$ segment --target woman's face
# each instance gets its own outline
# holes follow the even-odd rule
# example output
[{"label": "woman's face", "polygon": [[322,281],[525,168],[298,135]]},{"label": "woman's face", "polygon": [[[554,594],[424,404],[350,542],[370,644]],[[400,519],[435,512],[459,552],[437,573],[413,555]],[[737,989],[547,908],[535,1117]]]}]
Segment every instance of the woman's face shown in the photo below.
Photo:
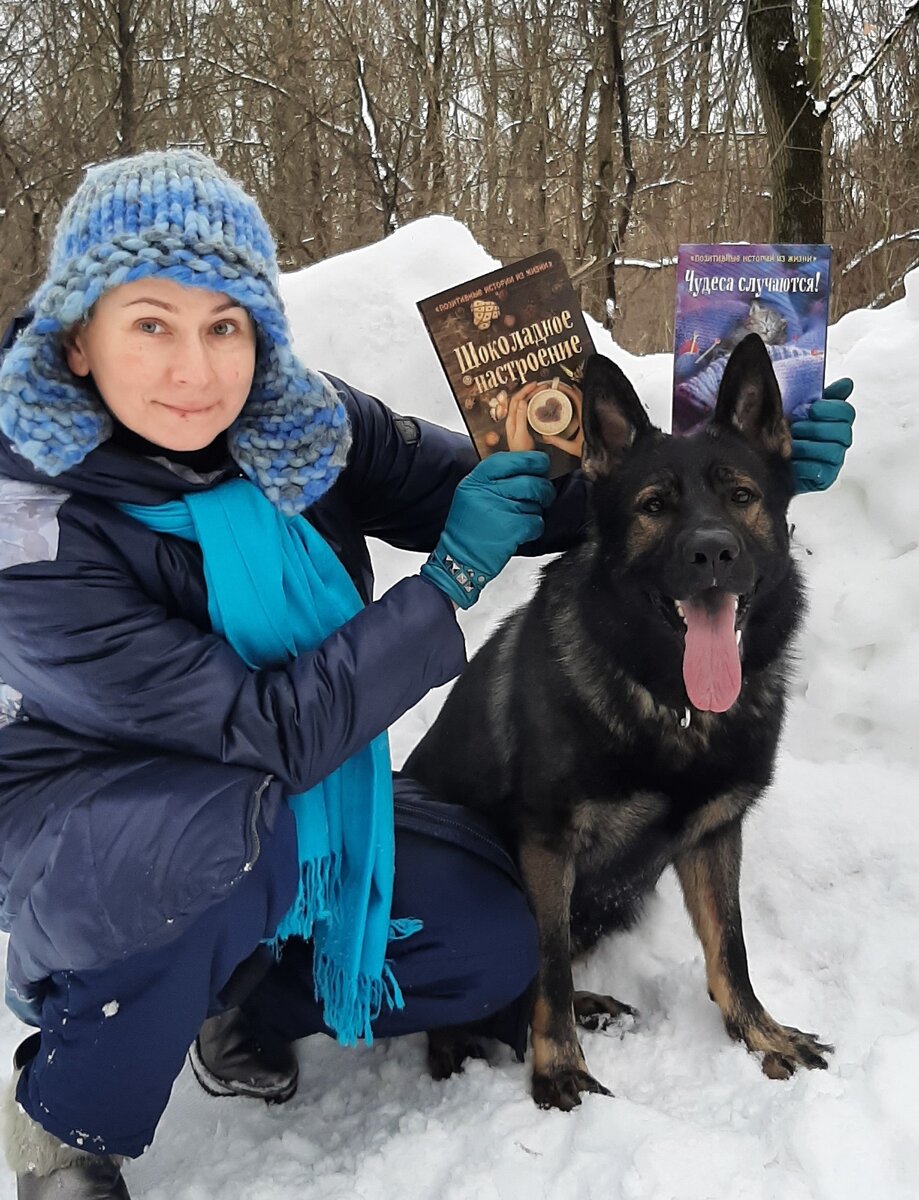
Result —
[{"label": "woman's face", "polygon": [[128,428],[157,445],[176,451],[202,450],[235,421],[248,396],[254,372],[256,352],[256,331],[249,313],[223,293],[183,286],[170,280],[151,278],[120,285],[105,293],[95,305],[88,323],[73,330],[65,347],[68,365],[75,375],[91,378],[111,412]]}]

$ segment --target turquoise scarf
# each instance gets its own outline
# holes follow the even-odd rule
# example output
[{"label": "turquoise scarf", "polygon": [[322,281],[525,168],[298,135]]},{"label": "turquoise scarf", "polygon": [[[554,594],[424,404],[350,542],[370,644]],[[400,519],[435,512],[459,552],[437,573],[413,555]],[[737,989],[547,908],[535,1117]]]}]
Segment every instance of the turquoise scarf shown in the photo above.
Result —
[{"label": "turquoise scarf", "polygon": [[[407,936],[421,927],[419,921],[390,921],[394,865],[393,796],[388,739],[384,732],[307,792],[287,796],[295,817],[301,873],[297,898],[279,926],[272,944],[279,953],[285,939],[295,936],[314,941],[314,985],[326,1022],[342,1044],[352,1045],[361,1037],[372,1043],[371,1023],[383,1006],[402,1009],[403,997],[385,956],[388,940]],[[326,542],[301,516],[286,517],[249,481],[235,480],[157,507],[121,504],[121,510],[154,530],[198,542],[201,547],[211,623],[251,668],[276,668],[313,649],[360,610],[363,604],[348,574]]]}]

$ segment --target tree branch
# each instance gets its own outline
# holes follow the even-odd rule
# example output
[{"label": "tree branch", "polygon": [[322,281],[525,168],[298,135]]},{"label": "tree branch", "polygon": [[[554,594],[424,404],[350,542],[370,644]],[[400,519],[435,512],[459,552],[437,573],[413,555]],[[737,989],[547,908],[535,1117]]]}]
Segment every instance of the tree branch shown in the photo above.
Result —
[{"label": "tree branch", "polygon": [[919,19],[919,0],[910,0],[898,21],[884,34],[873,53],[866,63],[859,64],[842,83],[830,91],[825,100],[816,102],[817,111],[825,119],[856,90],[866,81],[895,43],[898,36],[908,27],[910,23]]}]

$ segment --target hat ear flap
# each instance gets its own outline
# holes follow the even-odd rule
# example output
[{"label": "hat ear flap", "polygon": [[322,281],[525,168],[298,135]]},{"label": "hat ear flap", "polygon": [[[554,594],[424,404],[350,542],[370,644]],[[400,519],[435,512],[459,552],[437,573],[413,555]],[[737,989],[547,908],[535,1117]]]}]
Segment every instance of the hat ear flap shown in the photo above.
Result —
[{"label": "hat ear flap", "polygon": [[0,429],[9,440],[13,450],[43,474],[55,477],[82,462],[89,452],[112,434],[111,418],[90,387],[85,386],[69,369],[63,336],[55,321],[53,329],[36,318],[22,332],[0,363]]},{"label": "hat ear flap", "polygon": [[300,363],[285,342],[267,342],[259,350],[253,385],[248,400],[228,432],[228,445],[234,458],[244,472],[285,515],[299,514],[329,489],[345,465],[351,444],[351,431],[342,398],[328,379]]}]

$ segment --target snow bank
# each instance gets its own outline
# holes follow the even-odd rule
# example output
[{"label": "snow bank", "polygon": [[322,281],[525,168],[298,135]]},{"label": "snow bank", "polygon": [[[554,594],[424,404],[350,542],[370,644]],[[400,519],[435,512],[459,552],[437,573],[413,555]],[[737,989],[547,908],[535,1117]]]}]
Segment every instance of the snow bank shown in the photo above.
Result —
[{"label": "snow bank", "polygon": [[[579,972],[584,986],[608,991],[641,1009],[633,1030],[583,1036],[589,1065],[617,1096],[589,1097],[574,1114],[540,1113],[527,1096],[526,1070],[499,1053],[492,1068],[474,1062],[461,1077],[437,1085],[425,1075],[423,1038],[348,1051],[320,1038],[301,1044],[301,1084],[297,1097],[283,1108],[208,1098],[184,1071],[151,1151],[125,1170],[133,1196],[159,1200],[303,1200],[722,1200],[865,1200],[913,1200],[919,1175],[919,875],[919,824],[914,817],[919,710],[919,557],[917,546],[919,407],[914,380],[919,314],[919,272],[911,274],[905,299],[882,311],[850,313],[829,334],[829,377],[850,374],[855,379],[856,442],[841,480],[829,493],[795,500],[796,542],[810,585],[810,606],[785,748],[774,787],[745,827],[744,906],[752,976],[760,996],[777,1018],[819,1032],[838,1046],[828,1071],[777,1083],[763,1077],[755,1060],[727,1039],[705,991],[703,963],[672,878],[666,875],[641,927],[602,946]],[[385,241],[286,277],[283,288],[304,359],[384,398],[392,407],[462,428],[415,305],[417,300],[497,265],[460,224],[438,216],[413,223]],[[539,564],[517,562],[489,587],[478,606],[462,617],[471,649],[533,588]],[[597,346],[622,365],[659,423],[668,420],[670,356],[632,357],[592,325]],[[401,761],[436,713],[442,697],[432,694],[393,729],[394,758]],[[381,588],[417,567],[419,558],[383,547],[374,552]],[[24,1030],[6,1013],[0,1015],[0,1052],[9,1055]],[[13,1179],[3,1176],[0,1197],[14,1196]]]}]

